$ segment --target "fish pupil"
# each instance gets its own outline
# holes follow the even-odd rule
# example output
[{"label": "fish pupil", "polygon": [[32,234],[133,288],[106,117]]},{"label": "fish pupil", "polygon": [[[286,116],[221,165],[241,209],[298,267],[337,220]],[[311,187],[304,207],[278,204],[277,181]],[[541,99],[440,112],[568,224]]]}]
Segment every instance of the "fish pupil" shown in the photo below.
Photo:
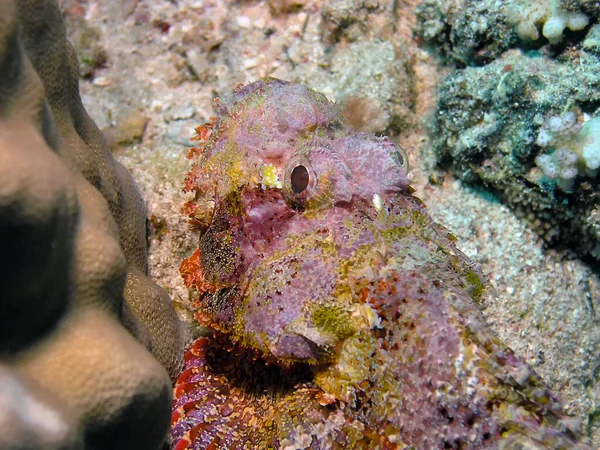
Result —
[{"label": "fish pupil", "polygon": [[308,186],[309,182],[309,174],[307,168],[303,165],[298,165],[292,170],[291,175],[291,185],[292,189],[295,194],[299,194],[305,190]]}]

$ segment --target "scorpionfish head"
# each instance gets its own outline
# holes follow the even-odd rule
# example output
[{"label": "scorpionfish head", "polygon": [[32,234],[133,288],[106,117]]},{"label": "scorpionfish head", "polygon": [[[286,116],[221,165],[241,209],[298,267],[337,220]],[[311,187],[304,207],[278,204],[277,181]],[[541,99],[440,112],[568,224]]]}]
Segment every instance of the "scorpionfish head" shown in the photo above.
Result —
[{"label": "scorpionfish head", "polygon": [[345,341],[363,327],[378,327],[378,315],[360,299],[360,287],[369,282],[385,251],[372,251],[397,201],[409,189],[406,154],[387,139],[351,130],[335,105],[322,95],[307,88],[272,78],[266,78],[238,89],[229,103],[219,106],[217,121],[198,128],[206,137],[203,147],[195,150],[201,154],[186,178],[186,189],[196,195],[184,208],[191,222],[200,232],[199,249],[182,263],[180,270],[196,301],[196,315],[200,321],[225,334],[234,344],[256,352],[261,358],[283,365],[298,363],[320,364],[332,361]]}]

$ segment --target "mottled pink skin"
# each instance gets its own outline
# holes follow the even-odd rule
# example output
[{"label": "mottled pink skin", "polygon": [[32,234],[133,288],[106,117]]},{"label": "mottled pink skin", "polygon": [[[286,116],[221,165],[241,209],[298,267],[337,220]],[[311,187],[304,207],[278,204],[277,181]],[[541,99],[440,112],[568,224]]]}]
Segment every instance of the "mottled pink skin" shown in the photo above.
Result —
[{"label": "mottled pink skin", "polygon": [[[454,237],[427,216],[420,201],[411,195],[405,168],[398,164],[397,149],[389,140],[352,131],[339,116],[337,108],[320,95],[304,87],[267,78],[240,89],[221,111],[202,158],[186,178],[186,187],[196,193],[190,218],[202,231],[197,252],[181,264],[187,286],[198,293],[197,317],[218,331],[213,338],[197,342],[187,356],[186,369],[177,384],[171,437],[183,448],[275,448],[335,448],[336,443],[345,448],[477,448],[587,448],[569,427],[560,403],[524,361],[514,355],[488,331],[477,304],[488,291],[482,275],[454,245]],[[300,164],[310,173],[308,186],[296,193],[290,173]],[[283,186],[263,178],[265,165],[272,164]]]},{"label": "mottled pink skin", "polygon": [[[201,239],[200,248],[214,246],[224,233],[236,243],[230,270],[215,275],[210,282],[226,285],[243,273],[245,281],[255,278],[254,271],[268,256],[287,247],[284,237],[300,236],[319,228],[335,234],[329,227],[332,222],[345,220],[350,215],[376,215],[372,203],[375,194],[385,199],[408,188],[406,170],[394,158],[400,151],[386,138],[380,138],[364,133],[348,133],[348,129],[338,116],[337,108],[323,97],[317,97],[304,86],[289,84],[278,80],[256,82],[237,91],[232,100],[220,108],[219,114],[233,120],[220,123],[204,153],[204,159],[231,151],[228,146],[235,144],[235,152],[242,155],[248,167],[255,171],[268,162],[279,168],[285,185],[285,176],[294,160],[306,164],[315,183],[298,196],[285,189],[243,189],[235,199],[245,210],[242,218],[230,218],[231,201],[225,192],[211,215],[213,225]],[[324,262],[318,252],[304,257],[303,280],[294,281],[277,295],[248,296],[245,307],[246,335],[256,336],[256,347],[277,359],[323,359],[322,345],[296,332],[286,332],[286,326],[299,318],[306,302],[313,302],[318,291],[328,296],[337,279],[337,273]],[[231,311],[243,298],[236,296],[229,298],[225,314],[215,311],[216,326],[222,330],[233,326]],[[191,174],[199,180],[198,189],[212,196],[213,191],[207,184],[216,182],[217,200],[222,189],[219,177],[208,177],[199,169]],[[325,197],[325,203],[312,209],[322,211],[321,217],[307,222],[304,212],[310,200]],[[250,96],[259,104],[250,115],[243,100]],[[267,300],[271,309],[279,310],[278,314],[264,316],[264,305]],[[260,103],[266,88],[269,96],[267,101]],[[283,259],[276,264],[287,266],[290,262]],[[263,335],[270,337],[269,342],[265,342]],[[336,238],[345,239],[341,233]]]}]

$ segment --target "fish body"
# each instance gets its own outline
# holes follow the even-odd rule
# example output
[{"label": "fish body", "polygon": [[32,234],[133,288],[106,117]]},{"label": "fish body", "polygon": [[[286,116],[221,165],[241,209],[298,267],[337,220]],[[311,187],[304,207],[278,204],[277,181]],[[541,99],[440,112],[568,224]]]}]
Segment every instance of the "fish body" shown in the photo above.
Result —
[{"label": "fish body", "polygon": [[176,384],[171,433],[174,448],[215,449],[447,449],[547,449],[589,448],[578,437],[560,403],[528,365],[488,331],[478,305],[486,295],[493,295],[482,273],[455,247],[455,238],[427,215],[422,204],[412,193],[407,176],[407,155],[387,138],[353,131],[345,122],[337,106],[318,93],[302,86],[267,77],[237,90],[230,101],[219,107],[217,120],[197,129],[200,145],[190,153],[198,159],[186,177],[184,188],[195,196],[183,207],[200,234],[198,249],[182,263],[180,271],[192,295],[197,319],[214,330],[212,337],[198,339],[187,351],[185,369]]}]

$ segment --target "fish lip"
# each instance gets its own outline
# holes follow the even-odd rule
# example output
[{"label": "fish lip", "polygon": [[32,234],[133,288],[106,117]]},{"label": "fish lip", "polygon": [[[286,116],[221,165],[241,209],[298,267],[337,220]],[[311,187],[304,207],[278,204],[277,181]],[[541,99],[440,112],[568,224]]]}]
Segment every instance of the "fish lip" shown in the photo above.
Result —
[{"label": "fish lip", "polygon": [[318,362],[322,361],[327,353],[326,349],[323,348],[317,343],[305,336],[294,332],[284,332],[279,338],[276,343],[270,350],[272,355],[277,359],[310,362]]}]

